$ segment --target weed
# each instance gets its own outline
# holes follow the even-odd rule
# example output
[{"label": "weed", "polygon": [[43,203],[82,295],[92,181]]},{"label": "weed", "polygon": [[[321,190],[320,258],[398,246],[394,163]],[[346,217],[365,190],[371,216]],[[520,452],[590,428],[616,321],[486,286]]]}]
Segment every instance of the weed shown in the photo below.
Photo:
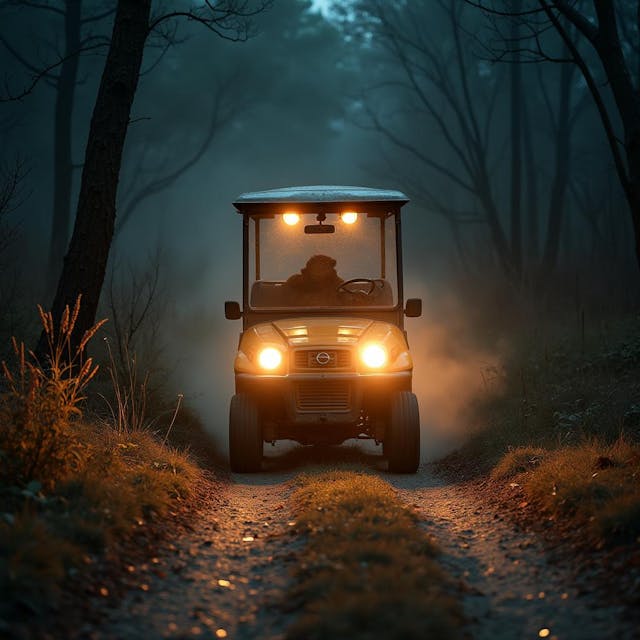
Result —
[{"label": "weed", "polygon": [[547,450],[537,447],[519,447],[508,452],[493,469],[491,472],[491,478],[495,480],[508,479],[513,477],[518,474],[534,469],[540,465],[547,455]]},{"label": "weed", "polygon": [[41,364],[32,352],[26,352],[25,345],[12,338],[12,345],[17,364],[13,372],[3,360],[2,366],[7,389],[0,398],[0,449],[4,462],[0,469],[0,479],[6,482],[26,484],[37,479],[46,489],[51,489],[57,480],[82,467],[85,450],[74,430],[74,420],[81,417],[80,402],[84,400],[83,391],[99,369],[90,358],[84,359],[84,348],[105,321],[99,322],[85,332],[76,348],[72,348],[72,336],[82,300],[79,295],[72,312],[66,307],[60,322],[59,330],[55,330],[52,315],[38,307],[49,350],[46,364]]},{"label": "weed", "polygon": [[[18,365],[14,372],[3,362],[6,389],[0,399],[0,497],[2,508],[0,515],[0,636],[5,626],[46,623],[46,615],[56,604],[70,574],[81,569],[88,554],[99,554],[174,507],[177,502],[188,500],[193,495],[199,476],[198,468],[183,453],[162,444],[148,431],[123,429],[119,424],[83,420],[80,408],[87,385],[98,370],[90,358],[84,359],[84,348],[102,323],[97,324],[83,336],[77,349],[72,349],[71,342],[80,303],[79,298],[73,310],[66,308],[56,335],[51,314],[40,311],[40,317],[49,342],[49,355],[44,366],[16,340],[12,342]],[[31,637],[30,629],[24,629],[25,637]]]}]

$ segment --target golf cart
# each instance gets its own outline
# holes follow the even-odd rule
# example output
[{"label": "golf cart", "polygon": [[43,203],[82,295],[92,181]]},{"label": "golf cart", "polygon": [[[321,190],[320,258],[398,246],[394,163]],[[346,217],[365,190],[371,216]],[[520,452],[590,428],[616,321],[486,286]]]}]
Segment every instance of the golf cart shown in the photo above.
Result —
[{"label": "golf cart", "polygon": [[409,200],[401,191],[339,186],[305,186],[241,194],[233,204],[243,219],[243,307],[237,302],[225,301],[225,317],[233,320],[242,318],[243,328],[234,365],[236,394],[231,399],[229,425],[230,464],[234,472],[260,471],[264,444],[287,438],[303,444],[340,444],[350,438],[369,438],[381,444],[391,472],[413,473],[418,469],[420,429],[418,402],[412,391],[412,361],[404,330],[404,318],[421,316],[421,299],[409,299],[403,305],[403,292],[400,211]]}]

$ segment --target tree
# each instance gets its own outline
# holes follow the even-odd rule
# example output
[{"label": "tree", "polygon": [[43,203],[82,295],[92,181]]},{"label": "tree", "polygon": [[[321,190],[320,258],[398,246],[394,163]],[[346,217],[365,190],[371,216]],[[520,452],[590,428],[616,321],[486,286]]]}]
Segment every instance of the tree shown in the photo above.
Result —
[{"label": "tree", "polygon": [[169,189],[184,175],[202,159],[211,146],[216,136],[235,118],[248,108],[249,102],[245,85],[239,81],[240,74],[237,70],[219,82],[215,82],[212,93],[212,104],[205,130],[197,144],[178,164],[174,163],[176,143],[169,139],[161,161],[155,163],[154,167],[145,166],[148,145],[145,140],[135,153],[135,163],[131,170],[123,172],[128,176],[127,183],[120,190],[121,194],[118,200],[118,218],[114,234],[119,234],[141,204],[149,198]]},{"label": "tree", "polygon": [[[151,0],[118,0],[110,45],[92,116],[83,166],[75,225],[52,307],[53,318],[59,319],[66,305],[70,305],[82,294],[82,303],[76,327],[76,338],[93,325],[104,277],[115,226],[117,188],[125,139],[130,120],[130,113],[138,82],[146,39],[154,30],[164,28],[178,18],[186,18],[195,21],[221,37],[237,40],[246,39],[249,34],[250,18],[265,7],[265,1],[253,8],[248,1],[228,0],[218,3],[208,2],[193,9],[179,10],[151,16]],[[41,335],[37,351],[44,352],[46,336]]]},{"label": "tree", "polygon": [[[491,16],[517,18],[527,25],[530,33],[528,44],[520,43],[507,48],[513,53],[514,48],[526,52],[530,60],[572,62],[579,69],[595,103],[612,154],[616,172],[628,204],[634,231],[636,260],[640,269],[640,90],[638,17],[640,13],[640,1],[592,0],[588,3],[577,3],[564,0],[532,0],[515,11],[500,2],[476,2],[466,0]],[[560,60],[550,55],[544,46],[542,35],[551,29],[570,52],[568,57]],[[629,26],[629,14],[634,17],[634,27]],[[603,73],[606,83],[599,79]],[[619,122],[622,136],[617,130]]]},{"label": "tree", "polygon": [[36,22],[40,14],[50,16],[63,21],[64,47],[53,66],[36,63],[11,43],[8,36],[0,33],[0,42],[19,64],[34,76],[31,84],[14,94],[10,93],[3,99],[19,99],[27,95],[34,87],[33,83],[42,79],[55,90],[53,129],[54,137],[53,150],[53,187],[52,220],[47,271],[47,291],[53,290],[61,269],[69,235],[74,164],[72,156],[72,132],[73,112],[81,54],[107,47],[107,38],[86,31],[86,27],[98,23],[113,14],[114,8],[108,7],[83,15],[83,0],[65,0],[58,5],[24,0],[5,0],[0,6],[4,10],[11,8],[32,11]]},{"label": "tree", "polygon": [[[387,79],[382,85],[394,89],[394,96],[401,97],[414,109],[414,118],[425,120],[438,136],[440,142],[419,140],[415,128],[394,124],[393,118],[372,107],[370,98],[365,104],[369,128],[381,134],[393,145],[407,153],[420,163],[426,171],[422,181],[414,186],[427,206],[447,218],[456,232],[459,225],[480,218],[487,226],[492,245],[500,267],[509,278],[517,278],[517,271],[513,249],[501,218],[492,176],[492,149],[495,144],[491,134],[500,84],[495,76],[482,76],[464,42],[465,33],[462,20],[465,6],[454,0],[436,0],[444,26],[439,26],[440,37],[447,40],[446,45],[432,38],[429,28],[434,15],[431,10],[416,11],[409,5],[396,9],[379,0],[359,4],[368,17],[376,39],[400,74],[399,78]],[[439,195],[433,187],[437,180],[442,180],[442,191],[454,189],[471,199],[471,207],[461,209],[451,205],[453,199]],[[477,203],[480,213],[474,212]]]}]

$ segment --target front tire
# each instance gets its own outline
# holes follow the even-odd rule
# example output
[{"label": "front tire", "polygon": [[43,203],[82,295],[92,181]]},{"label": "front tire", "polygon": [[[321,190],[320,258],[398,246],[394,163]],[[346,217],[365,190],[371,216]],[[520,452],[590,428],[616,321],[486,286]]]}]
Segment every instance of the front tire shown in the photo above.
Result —
[{"label": "front tire", "polygon": [[229,417],[229,443],[230,465],[232,471],[242,473],[260,472],[263,452],[263,439],[258,410],[253,400],[246,394],[236,394],[231,398]]},{"label": "front tire", "polygon": [[418,470],[420,455],[420,424],[418,403],[415,394],[409,391],[400,391],[392,396],[388,426],[383,449],[388,458],[389,471],[396,473],[414,473]]}]

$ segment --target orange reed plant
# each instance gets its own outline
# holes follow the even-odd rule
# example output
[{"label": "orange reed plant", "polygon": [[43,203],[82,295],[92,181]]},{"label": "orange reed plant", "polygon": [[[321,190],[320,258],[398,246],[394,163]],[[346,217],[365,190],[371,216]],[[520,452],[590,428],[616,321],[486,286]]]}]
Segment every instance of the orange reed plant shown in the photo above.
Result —
[{"label": "orange reed plant", "polygon": [[35,480],[50,489],[57,480],[80,467],[84,458],[82,444],[74,431],[73,422],[82,415],[79,404],[85,399],[83,391],[99,369],[90,358],[85,358],[85,347],[106,320],[101,320],[84,333],[77,347],[73,346],[72,337],[80,308],[81,296],[78,296],[72,312],[66,305],[57,331],[54,325],[51,312],[46,312],[38,305],[39,314],[48,343],[47,363],[43,365],[33,352],[25,349],[24,343],[12,338],[12,344],[17,363],[13,372],[3,360],[2,369],[7,386],[0,398],[0,480],[12,484],[25,484]]}]

